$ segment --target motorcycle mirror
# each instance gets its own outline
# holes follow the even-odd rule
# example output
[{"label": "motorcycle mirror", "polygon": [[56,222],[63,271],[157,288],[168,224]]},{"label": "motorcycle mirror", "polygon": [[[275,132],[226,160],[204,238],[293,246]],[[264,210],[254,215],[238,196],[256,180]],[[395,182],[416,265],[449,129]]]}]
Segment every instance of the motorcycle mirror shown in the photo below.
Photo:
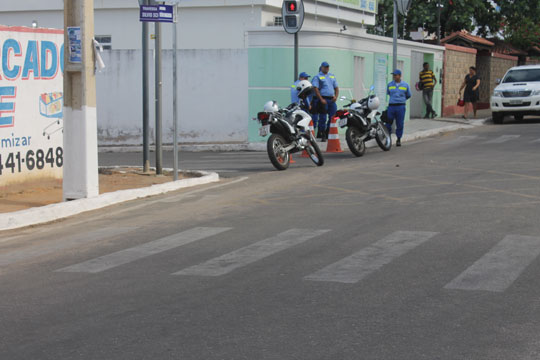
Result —
[{"label": "motorcycle mirror", "polygon": [[370,90],[370,91],[374,91],[375,89],[374,85],[371,85]]}]

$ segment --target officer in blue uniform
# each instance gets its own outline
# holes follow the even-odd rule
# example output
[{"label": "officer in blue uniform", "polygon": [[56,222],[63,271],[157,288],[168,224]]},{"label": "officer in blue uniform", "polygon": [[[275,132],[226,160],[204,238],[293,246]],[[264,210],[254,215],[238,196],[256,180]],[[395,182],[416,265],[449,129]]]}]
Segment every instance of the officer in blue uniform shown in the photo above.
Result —
[{"label": "officer in blue uniform", "polygon": [[309,80],[310,77],[312,77],[305,72],[301,72],[299,75],[299,79],[292,85],[291,86],[291,103],[298,103],[299,101],[298,92],[297,87],[301,80]]},{"label": "officer in blue uniform", "polygon": [[315,96],[312,108],[314,127],[318,128],[318,132],[317,137],[321,137],[322,141],[326,141],[331,120],[337,110],[336,101],[339,95],[339,87],[335,75],[329,72],[329,63],[325,61],[321,65],[319,74],[314,77],[312,83],[315,90]]},{"label": "officer in blue uniform", "polygon": [[389,95],[389,104],[387,113],[389,122],[386,124],[390,134],[392,133],[392,125],[395,119],[396,125],[396,133],[397,139],[396,146],[401,146],[401,139],[403,135],[404,123],[406,108],[406,101],[411,97],[411,93],[409,85],[401,80],[402,73],[398,68],[392,73],[393,77],[393,81],[388,84],[387,89],[387,95]]},{"label": "officer in blue uniform", "polygon": [[[291,103],[299,103],[300,101],[298,94],[299,92],[297,88],[299,83],[304,80],[308,80],[311,76],[306,73],[307,72],[303,72],[299,74],[299,80],[296,81],[291,87]],[[307,95],[301,105],[301,108],[308,113],[311,112],[311,107],[313,95],[311,94]]]}]

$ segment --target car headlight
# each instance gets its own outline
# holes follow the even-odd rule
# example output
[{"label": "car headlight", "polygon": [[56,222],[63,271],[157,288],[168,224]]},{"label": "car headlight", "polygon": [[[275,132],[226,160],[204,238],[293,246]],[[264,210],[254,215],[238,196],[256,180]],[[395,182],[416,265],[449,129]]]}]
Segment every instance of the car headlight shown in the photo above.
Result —
[{"label": "car headlight", "polygon": [[503,91],[501,90],[494,90],[493,97],[503,97],[503,93],[502,95]]},{"label": "car headlight", "polygon": [[531,94],[531,96],[536,96],[540,95],[540,90],[534,90]]}]

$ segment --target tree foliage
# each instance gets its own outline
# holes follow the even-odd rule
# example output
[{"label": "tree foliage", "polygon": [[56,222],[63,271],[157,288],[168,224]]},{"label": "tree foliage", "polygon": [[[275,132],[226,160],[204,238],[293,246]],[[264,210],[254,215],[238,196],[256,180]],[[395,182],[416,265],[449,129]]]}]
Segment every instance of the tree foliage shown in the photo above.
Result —
[{"label": "tree foliage", "polygon": [[[486,36],[497,32],[501,25],[501,14],[493,6],[490,0],[441,0],[441,36],[443,37],[455,31],[465,30],[470,31],[476,30],[480,35]],[[422,28],[429,33],[436,33],[438,20],[437,8],[438,0],[413,0],[412,5],[406,19],[399,14],[399,33],[403,32],[404,21],[406,21],[404,38],[408,38],[408,34],[412,31]],[[377,25],[374,31],[387,36],[392,36],[393,0],[379,0],[379,12],[377,16]]]},{"label": "tree foliage", "polygon": [[498,3],[501,9],[501,13],[504,17],[502,25],[504,32],[503,32],[505,39],[520,49],[526,50],[540,42],[540,25],[537,20],[540,19],[540,2],[537,0],[499,0]]}]

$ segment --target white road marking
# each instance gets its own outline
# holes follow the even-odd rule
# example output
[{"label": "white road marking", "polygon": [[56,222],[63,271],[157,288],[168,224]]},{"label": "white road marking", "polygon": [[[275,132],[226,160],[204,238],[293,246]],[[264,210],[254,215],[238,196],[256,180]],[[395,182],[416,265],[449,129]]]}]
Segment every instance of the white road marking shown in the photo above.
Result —
[{"label": "white road marking", "polygon": [[540,139],[535,139],[537,140],[532,141],[532,143],[540,143]]},{"label": "white road marking", "polygon": [[71,248],[91,242],[97,241],[136,230],[136,227],[111,227],[97,230],[85,233],[60,238],[59,240],[42,242],[34,246],[1,254],[0,255],[0,266],[3,266],[29,259],[52,253],[57,251]]},{"label": "white road marking", "polygon": [[229,273],[234,270],[252,263],[318,236],[323,235],[331,230],[314,230],[292,229],[275,236],[255,243],[198,265],[187,268],[173,274],[174,275],[220,276]]},{"label": "white road marking", "polygon": [[509,141],[514,140],[520,137],[520,135],[503,135],[501,136],[496,138],[485,142],[482,144],[499,144],[504,143]]},{"label": "white road marking", "polygon": [[532,263],[540,254],[540,237],[509,235],[491,249],[488,253],[478,260],[466,270],[444,287],[448,289],[471,290],[478,290],[498,292],[503,292],[514,282],[530,263]]},{"label": "white road marking", "polygon": [[458,136],[457,138],[443,142],[443,144],[448,145],[453,145],[460,144],[466,142],[471,141],[477,138],[478,136],[473,135],[471,136]]},{"label": "white road marking", "polygon": [[175,234],[144,244],[116,252],[93,259],[57,270],[55,271],[64,272],[72,272],[95,273],[101,272],[125,264],[181,246],[218,234],[231,229],[232,228],[208,227],[198,227],[179,233]]},{"label": "white road marking", "polygon": [[355,253],[316,272],[305,277],[306,280],[351,283],[355,283],[361,280],[370,274],[378,270],[395,259],[403,255],[437,235],[437,232],[403,231],[397,231],[369,246]]},{"label": "white road marking", "polygon": [[[203,195],[202,197],[194,201],[190,201],[189,203],[191,204],[203,202],[208,201],[212,202],[220,198],[220,195]],[[177,202],[182,200],[191,199],[197,197],[194,195],[190,195],[180,199],[175,199],[171,200],[167,199],[162,200],[163,203],[172,203]]]}]

